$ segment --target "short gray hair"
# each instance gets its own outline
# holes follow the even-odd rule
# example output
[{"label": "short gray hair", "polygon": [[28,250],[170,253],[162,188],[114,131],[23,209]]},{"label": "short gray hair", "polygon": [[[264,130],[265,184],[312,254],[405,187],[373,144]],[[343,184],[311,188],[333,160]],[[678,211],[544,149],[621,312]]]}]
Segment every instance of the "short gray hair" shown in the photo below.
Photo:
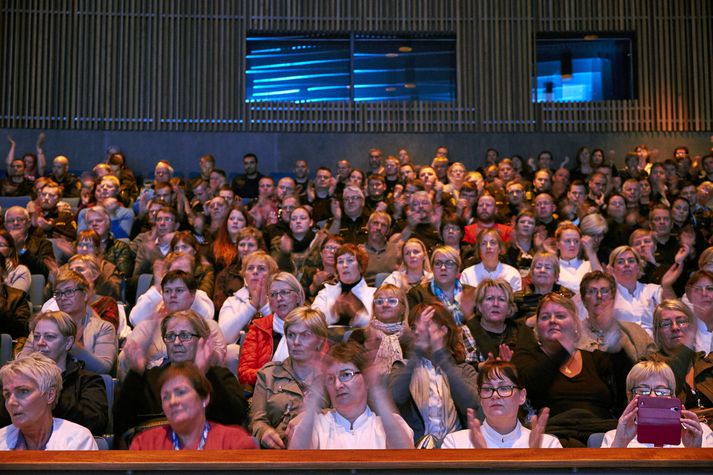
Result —
[{"label": "short gray hair", "polygon": [[61,370],[54,361],[38,352],[29,355],[10,361],[0,368],[0,381],[2,381],[7,377],[20,375],[32,380],[43,394],[47,394],[53,387],[56,391],[56,395],[51,408],[55,407],[59,399],[59,395],[62,389],[62,377]]}]

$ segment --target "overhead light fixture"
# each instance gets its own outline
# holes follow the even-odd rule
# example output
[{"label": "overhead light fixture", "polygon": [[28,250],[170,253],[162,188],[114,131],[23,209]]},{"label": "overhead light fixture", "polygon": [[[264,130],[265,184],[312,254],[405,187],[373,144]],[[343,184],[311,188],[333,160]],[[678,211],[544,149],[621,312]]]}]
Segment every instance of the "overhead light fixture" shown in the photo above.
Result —
[{"label": "overhead light fixture", "polygon": [[407,83],[403,85],[405,86],[404,87],[408,89],[416,88],[416,84],[414,83]]},{"label": "overhead light fixture", "polygon": [[388,53],[384,55],[388,58],[394,58],[398,57],[398,53]]},{"label": "overhead light fixture", "polygon": [[405,53],[412,52],[412,48],[408,46],[402,46],[398,48],[398,51],[401,52]]}]

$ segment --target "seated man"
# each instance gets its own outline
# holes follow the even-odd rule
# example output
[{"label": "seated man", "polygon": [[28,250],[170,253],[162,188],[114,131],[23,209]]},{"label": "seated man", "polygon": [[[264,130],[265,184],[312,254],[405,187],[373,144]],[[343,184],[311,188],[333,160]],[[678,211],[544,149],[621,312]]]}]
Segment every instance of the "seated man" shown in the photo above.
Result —
[{"label": "seated man", "polygon": [[47,277],[51,271],[56,271],[57,269],[53,248],[51,242],[45,238],[31,233],[31,224],[29,214],[25,208],[18,206],[11,206],[5,213],[5,228],[12,236],[15,242],[19,257],[19,263],[25,266],[30,270],[31,274],[41,274]]},{"label": "seated man", "polygon": [[[326,387],[322,389],[314,383],[305,399],[304,413],[291,434],[288,447],[292,449],[398,449],[413,448],[413,431],[398,414],[385,386],[379,383],[377,367],[370,367],[365,349],[355,342],[338,344],[330,349],[324,379],[316,378],[312,383],[323,382]],[[326,389],[333,408],[323,413],[318,413],[320,401],[319,393]],[[375,412],[367,405],[367,392],[374,406]]]},{"label": "seated man", "polygon": [[0,253],[0,333],[7,333],[14,339],[23,338],[27,336],[28,332],[28,321],[30,317],[30,308],[27,296],[24,291],[9,286],[5,284],[6,265],[6,258]]},{"label": "seated man", "polygon": [[166,347],[166,353],[156,366],[146,370],[145,363],[146,355],[138,345],[127,343],[124,351],[129,371],[122,384],[121,389],[114,407],[115,433],[118,437],[129,429],[143,422],[163,416],[162,411],[159,383],[161,376],[171,363],[192,362],[202,371],[210,382],[213,389],[210,400],[206,408],[206,415],[208,420],[224,424],[244,424],[248,406],[244,398],[236,377],[225,368],[210,363],[210,351],[208,347],[211,334],[209,323],[191,310],[172,312],[160,322],[160,336]]},{"label": "seated man", "polygon": [[75,197],[80,197],[81,183],[77,176],[69,172],[69,160],[66,156],[58,155],[53,159],[52,166],[52,170],[49,177],[62,187],[62,198]]}]

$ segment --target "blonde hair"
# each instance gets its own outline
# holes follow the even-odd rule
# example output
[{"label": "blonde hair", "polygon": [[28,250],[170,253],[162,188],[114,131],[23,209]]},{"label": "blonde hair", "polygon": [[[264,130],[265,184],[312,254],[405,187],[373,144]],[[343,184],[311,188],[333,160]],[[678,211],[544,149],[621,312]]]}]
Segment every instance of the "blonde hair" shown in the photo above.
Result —
[{"label": "blonde hair", "polygon": [[67,313],[60,311],[49,311],[35,314],[31,319],[29,323],[29,328],[31,332],[34,332],[36,326],[39,322],[44,320],[51,321],[55,323],[60,333],[65,337],[76,337],[77,329],[77,324]]},{"label": "blonde hair", "polygon": [[325,316],[320,310],[305,306],[300,306],[289,312],[284,321],[284,330],[285,336],[291,326],[298,323],[302,323],[316,336],[326,339],[328,336],[328,329]]},{"label": "blonde hair", "polygon": [[[405,291],[401,288],[392,284],[385,283],[380,286],[374,293],[374,299],[383,294],[389,294],[399,299],[404,308],[403,316],[402,317],[402,321],[406,320],[409,313],[409,307],[408,302]],[[375,304],[372,304],[372,314],[375,315]]]},{"label": "blonde hair", "polygon": [[295,276],[287,272],[279,272],[273,275],[272,275],[269,281],[269,289],[275,282],[283,283],[290,287],[294,291],[298,294],[299,299],[298,306],[304,305],[305,299],[305,295],[304,290],[302,286]]},{"label": "blonde hair", "polygon": [[268,254],[262,250],[256,250],[244,258],[242,263],[241,272],[244,276],[248,266],[249,265],[256,261],[260,261],[266,263],[268,268],[268,278],[278,271],[278,266],[275,260]]},{"label": "blonde hair", "polygon": [[657,376],[663,377],[671,390],[675,391],[676,387],[675,376],[672,369],[663,361],[642,361],[634,365],[626,377],[626,384],[627,394],[631,396],[633,388],[650,377]]},{"label": "blonde hair", "polygon": [[679,299],[664,299],[656,308],[653,315],[653,331],[654,341],[659,348],[662,348],[661,341],[660,328],[662,315],[664,310],[677,311],[684,314],[688,319],[689,325],[689,329],[695,328],[696,318],[689,306]]},{"label": "blonde hair", "polygon": [[404,263],[404,254],[406,246],[410,244],[414,244],[419,246],[424,254],[423,265],[423,272],[432,272],[432,269],[428,254],[428,250],[425,245],[420,239],[416,238],[409,238],[404,244],[401,249],[401,258],[402,262],[399,270],[406,271],[406,267]]},{"label": "blonde hair", "polygon": [[480,307],[486,295],[487,290],[491,288],[496,288],[503,291],[508,302],[508,312],[505,318],[509,318],[517,311],[517,307],[514,301],[514,296],[512,288],[508,282],[499,278],[497,279],[485,279],[479,283],[475,291],[475,300],[478,311],[482,315]]},{"label": "blonde hair", "polygon": [[542,261],[550,262],[553,267],[555,280],[559,280],[559,260],[558,256],[554,253],[547,251],[538,251],[533,257],[530,268],[529,273],[530,277],[531,277],[536,264]]},{"label": "blonde hair", "polygon": [[38,352],[10,361],[0,368],[0,382],[7,377],[14,376],[23,376],[28,378],[36,384],[41,393],[47,395],[50,389],[54,388],[56,393],[53,401],[51,407],[54,408],[58,402],[63,382],[60,369],[55,362],[48,357]]},{"label": "blonde hair", "polygon": [[613,268],[617,258],[619,258],[623,253],[628,252],[632,252],[637,262],[639,269],[639,274],[637,278],[642,276],[646,263],[637,251],[633,247],[629,246],[620,246],[611,251],[609,257],[608,266]]},{"label": "blonde hair", "polygon": [[460,254],[457,250],[450,246],[444,246],[436,246],[432,252],[430,261],[432,268],[436,257],[439,253],[455,261],[459,269],[462,264]]}]

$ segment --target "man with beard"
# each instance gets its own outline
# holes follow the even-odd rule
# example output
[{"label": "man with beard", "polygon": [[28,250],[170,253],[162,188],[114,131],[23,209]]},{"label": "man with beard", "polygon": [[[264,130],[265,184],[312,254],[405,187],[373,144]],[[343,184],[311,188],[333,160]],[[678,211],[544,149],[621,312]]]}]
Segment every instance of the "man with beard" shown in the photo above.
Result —
[{"label": "man with beard", "polygon": [[334,200],[332,206],[332,211],[333,217],[328,227],[330,233],[339,235],[343,237],[346,243],[360,244],[366,241],[366,236],[363,230],[367,222],[369,215],[364,206],[365,200],[362,190],[354,186],[349,186],[345,188],[342,198],[343,211],[338,201]]},{"label": "man with beard", "polygon": [[60,155],[54,158],[52,166],[52,172],[48,177],[50,178],[62,187],[62,197],[79,197],[81,189],[81,182],[75,175],[69,172],[69,161],[67,157],[62,155]]},{"label": "man with beard", "polygon": [[0,181],[0,196],[27,196],[31,194],[33,182],[26,179],[25,174],[26,170],[24,161],[20,158],[17,158],[12,160],[8,168],[8,176]]},{"label": "man with beard", "polygon": [[249,153],[243,156],[243,164],[245,173],[236,176],[232,183],[232,187],[236,194],[242,198],[248,198],[250,199],[257,198],[259,193],[259,181],[264,175],[258,171],[258,159],[256,155],[252,153]]},{"label": "man with beard", "polygon": [[367,171],[367,176],[372,174],[377,173],[383,174],[382,159],[382,153],[380,149],[376,148],[369,149],[369,162],[368,160],[369,168]]},{"label": "man with beard", "polygon": [[310,184],[309,175],[309,167],[306,160],[296,160],[294,167],[294,179],[296,186],[296,192],[299,197],[302,204],[307,203],[307,189]]},{"label": "man with beard", "polygon": [[[440,224],[440,215],[434,212],[434,205],[429,192],[425,191],[416,191],[411,195],[406,212],[406,223],[401,232],[401,241],[405,242],[408,238],[413,237],[419,239],[423,242],[427,249],[431,249],[442,242],[439,232]],[[438,222],[438,226],[434,225],[435,220]]]},{"label": "man with beard", "polygon": [[33,219],[33,224],[35,228],[35,232],[44,235],[47,239],[63,238],[73,240],[76,238],[77,230],[77,224],[73,213],[68,210],[59,210],[57,205],[60,199],[61,193],[61,188],[56,182],[51,182],[42,188],[39,193],[40,208],[36,210]]},{"label": "man with beard", "polygon": [[495,198],[491,195],[487,194],[483,194],[478,199],[476,203],[476,222],[465,227],[463,242],[470,244],[475,244],[478,233],[484,229],[496,228],[506,245],[510,239],[511,227],[507,225],[496,223],[495,219],[497,210]]},{"label": "man with beard", "polygon": [[376,275],[382,273],[392,273],[397,266],[399,258],[399,247],[397,243],[392,244],[387,244],[389,231],[391,224],[391,218],[388,213],[381,211],[375,211],[369,218],[366,226],[367,230],[367,241],[362,246],[369,256],[368,264],[364,276],[366,281],[369,286],[374,286]]}]

